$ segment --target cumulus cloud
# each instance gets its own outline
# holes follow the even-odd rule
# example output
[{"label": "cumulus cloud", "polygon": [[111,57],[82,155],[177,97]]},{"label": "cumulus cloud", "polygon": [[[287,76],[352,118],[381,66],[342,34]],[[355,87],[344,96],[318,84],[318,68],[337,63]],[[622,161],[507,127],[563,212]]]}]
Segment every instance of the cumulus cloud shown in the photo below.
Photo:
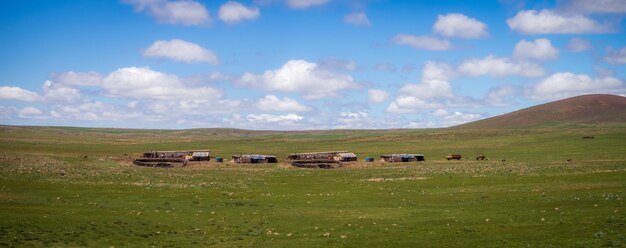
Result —
[{"label": "cumulus cloud", "polygon": [[543,9],[539,12],[535,10],[523,10],[517,13],[515,17],[507,19],[508,26],[513,30],[521,33],[532,34],[570,34],[593,33],[606,33],[613,32],[612,28],[606,25],[601,24],[593,20],[582,15],[569,15],[571,16],[560,15],[550,10]]},{"label": "cumulus cloud", "polygon": [[296,114],[279,115],[261,114],[250,114],[246,116],[247,120],[253,123],[270,123],[285,122],[290,123],[302,121],[304,117]]},{"label": "cumulus cloud", "polygon": [[451,112],[444,109],[438,109],[431,114],[431,115],[438,118],[442,127],[446,127],[453,126],[482,119],[484,117],[480,114],[476,113],[465,113],[457,111]]},{"label": "cumulus cloud", "polygon": [[363,26],[367,27],[371,26],[371,23],[367,16],[364,12],[355,12],[349,14],[345,16],[343,20],[347,23],[357,26]]},{"label": "cumulus cloud", "polygon": [[392,42],[399,45],[407,45],[417,49],[429,50],[436,51],[449,50],[450,46],[449,41],[435,38],[427,36],[415,36],[403,34],[399,34],[392,38]]},{"label": "cumulus cloud", "polygon": [[43,111],[37,108],[31,107],[24,107],[17,112],[19,117],[21,118],[30,119],[45,119],[48,117],[46,116],[45,116]]},{"label": "cumulus cloud", "polygon": [[477,20],[473,18],[468,17],[462,14],[453,13],[446,15],[438,15],[437,20],[433,26],[433,30],[438,33],[444,36],[451,37],[458,37],[468,39],[475,39],[483,37],[488,35],[487,26],[486,24]]},{"label": "cumulus cloud", "polygon": [[588,50],[592,47],[590,42],[587,40],[579,38],[573,38],[568,42],[567,47],[567,48],[569,51],[576,52],[580,52]]},{"label": "cumulus cloud", "polygon": [[366,112],[361,111],[357,112],[344,112],[340,113],[340,116],[334,128],[346,129],[351,128],[362,128],[369,125],[368,115],[370,115]]},{"label": "cumulus cloud", "polygon": [[513,57],[517,59],[524,59],[547,60],[553,60],[558,58],[559,54],[559,50],[552,46],[550,40],[542,38],[531,41],[522,40],[515,45],[513,52]]},{"label": "cumulus cloud", "polygon": [[379,103],[383,102],[387,99],[389,95],[386,91],[378,89],[370,89],[368,92],[368,101],[371,103]]},{"label": "cumulus cloud", "polygon": [[458,111],[451,111],[444,109],[437,109],[424,116],[424,120],[412,121],[403,127],[408,128],[429,128],[448,127],[458,125],[469,122],[479,120],[484,118],[481,114],[475,113],[466,113]]},{"label": "cumulus cloud", "polygon": [[85,99],[79,102],[62,104],[52,106],[50,113],[51,118],[68,120],[89,121],[117,121],[130,120],[153,121],[162,121],[166,119],[161,116],[153,115],[147,115],[143,113],[134,111],[129,111],[98,101],[96,101]]},{"label": "cumulus cloud", "polygon": [[407,113],[416,112],[422,109],[438,108],[446,104],[448,100],[454,97],[449,81],[455,74],[452,68],[445,63],[441,63],[429,61],[422,67],[422,81],[418,84],[405,84],[399,91],[400,95],[387,107],[387,112],[398,113]]},{"label": "cumulus cloud", "polygon": [[41,100],[41,97],[36,93],[19,87],[7,86],[0,86],[0,100],[16,100],[21,101],[32,102]]},{"label": "cumulus cloud", "polygon": [[196,99],[200,100],[215,99],[221,98],[222,94],[219,90],[207,86],[201,87],[193,87],[184,85],[180,79],[176,76],[154,71],[147,67],[127,67],[116,70],[108,75],[103,79],[102,88],[106,91],[106,95],[116,97],[123,97],[135,99],[177,100],[188,99]]},{"label": "cumulus cloud", "polygon": [[626,64],[626,47],[622,47],[622,48],[616,50],[612,49],[609,49],[608,53],[604,58],[607,63],[614,64]]},{"label": "cumulus cloud", "polygon": [[228,1],[221,6],[218,14],[220,19],[226,23],[231,24],[237,23],[246,20],[253,20],[257,18],[260,14],[259,8],[251,7],[247,7],[242,4],[238,2],[232,1]]},{"label": "cumulus cloud", "polygon": [[529,77],[539,77],[545,75],[545,70],[539,65],[524,61],[513,61],[508,58],[500,58],[493,56],[489,56],[483,59],[470,59],[466,60],[458,67],[458,71],[463,74],[469,76],[479,76],[488,75],[494,77],[516,76]]},{"label": "cumulus cloud", "polygon": [[204,25],[209,24],[211,20],[207,8],[202,4],[196,1],[190,0],[123,0],[123,2],[132,5],[137,12],[146,12],[156,18],[160,23],[187,25]]},{"label": "cumulus cloud", "polygon": [[311,111],[311,108],[300,103],[293,99],[286,97],[280,98],[274,95],[268,95],[256,101],[256,107],[261,110],[266,111],[278,111],[287,112],[291,111],[296,112],[304,112]]},{"label": "cumulus cloud", "polygon": [[413,113],[423,109],[429,109],[443,107],[443,104],[436,102],[428,101],[415,96],[400,95],[387,107],[386,111],[392,113]]},{"label": "cumulus cloud", "polygon": [[52,81],[48,80],[44,82],[43,88],[46,100],[54,101],[71,102],[78,100],[82,97],[78,89],[69,87],[62,84],[53,83]]},{"label": "cumulus cloud", "polygon": [[513,102],[513,98],[521,94],[522,92],[522,87],[513,85],[501,85],[494,87],[490,88],[487,93],[483,97],[483,104],[491,106],[510,106]]},{"label": "cumulus cloud", "polygon": [[287,5],[291,8],[298,9],[302,9],[315,6],[322,5],[323,5],[331,1],[332,0],[285,0]]},{"label": "cumulus cloud", "polygon": [[613,77],[593,78],[585,74],[576,74],[568,72],[556,73],[544,79],[533,86],[528,97],[539,100],[551,100],[560,99],[582,94],[601,93],[622,93],[626,92],[623,80]]},{"label": "cumulus cloud", "polygon": [[262,89],[268,91],[276,91],[295,92],[303,94],[305,99],[317,99],[327,97],[338,96],[341,91],[347,89],[357,87],[352,77],[345,74],[337,73],[319,68],[317,64],[301,60],[290,60],[280,68],[275,70],[268,70],[261,74],[244,73],[235,83],[241,86],[250,86]]},{"label": "cumulus cloud", "polygon": [[143,56],[154,58],[165,58],[189,63],[200,62],[208,63],[214,65],[219,64],[219,60],[215,53],[203,47],[193,43],[178,39],[168,40],[170,41],[160,40],[156,41],[142,52]]}]

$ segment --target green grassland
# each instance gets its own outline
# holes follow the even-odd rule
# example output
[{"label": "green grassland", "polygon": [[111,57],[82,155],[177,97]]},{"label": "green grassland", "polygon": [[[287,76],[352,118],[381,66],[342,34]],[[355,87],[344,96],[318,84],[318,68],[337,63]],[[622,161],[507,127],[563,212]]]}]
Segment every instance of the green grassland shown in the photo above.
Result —
[{"label": "green grassland", "polygon": [[[626,125],[608,126],[548,126],[529,129],[475,130],[469,129],[383,130],[360,131],[354,130],[283,132],[219,129],[171,130],[138,130],[50,127],[0,127],[0,246],[31,247],[35,246],[160,247],[425,247],[626,247],[626,208],[623,204],[626,193]],[[346,150],[356,153],[360,158],[388,153],[424,153],[427,162],[387,164],[362,162],[331,170],[294,168],[283,162],[277,165],[245,165],[205,163],[173,168],[152,168],[133,166],[130,159],[148,150],[181,150],[186,149],[210,149],[214,155],[229,158],[232,154],[247,153],[273,154],[282,159],[292,152]],[[447,153],[462,153],[465,158],[460,161],[445,161]],[[485,153],[489,161],[474,161],[476,153]],[[586,135],[593,135],[595,139],[581,139]]]}]

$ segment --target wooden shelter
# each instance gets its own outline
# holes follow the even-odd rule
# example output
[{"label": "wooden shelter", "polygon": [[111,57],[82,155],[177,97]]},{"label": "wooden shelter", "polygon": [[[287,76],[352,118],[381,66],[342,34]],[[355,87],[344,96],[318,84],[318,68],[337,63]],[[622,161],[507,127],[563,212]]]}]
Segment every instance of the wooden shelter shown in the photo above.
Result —
[{"label": "wooden shelter", "polygon": [[231,161],[235,163],[278,163],[278,160],[276,156],[272,155],[233,155]]},{"label": "wooden shelter", "polygon": [[425,156],[422,154],[385,154],[380,156],[382,162],[408,162],[421,161],[425,161]]}]

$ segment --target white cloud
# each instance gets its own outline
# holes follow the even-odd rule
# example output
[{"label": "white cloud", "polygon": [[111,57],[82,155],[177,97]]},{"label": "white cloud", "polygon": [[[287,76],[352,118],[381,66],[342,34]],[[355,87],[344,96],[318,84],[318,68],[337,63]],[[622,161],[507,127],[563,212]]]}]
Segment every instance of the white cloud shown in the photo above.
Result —
[{"label": "white cloud", "polygon": [[516,76],[529,77],[539,77],[545,75],[545,70],[539,65],[533,63],[522,61],[516,62],[506,58],[500,58],[493,56],[489,56],[484,59],[469,59],[464,61],[458,68],[458,72],[468,76],[479,76],[488,75],[494,77]]},{"label": "white cloud", "polygon": [[440,123],[439,127],[446,127],[453,126],[482,119],[484,117],[480,114],[474,113],[465,113],[457,111],[453,112],[450,112],[444,109],[439,109],[435,111],[430,115],[437,117]]},{"label": "white cloud", "polygon": [[87,72],[76,72],[70,71],[59,74],[53,75],[53,82],[65,85],[86,86],[96,86],[101,84],[103,76],[93,71]]},{"label": "white cloud", "polygon": [[48,117],[43,115],[45,113],[44,112],[37,108],[31,107],[26,107],[24,108],[23,108],[18,111],[18,115],[20,118],[31,119],[45,119]]},{"label": "white cloud", "polygon": [[345,129],[352,128],[362,128],[369,125],[368,115],[370,115],[366,112],[361,111],[359,112],[344,112],[340,113],[340,116],[338,120],[337,119],[338,124],[333,127],[335,128]]},{"label": "white cloud", "polygon": [[449,81],[455,74],[452,69],[445,63],[440,63],[429,61],[425,63],[422,69],[422,82],[419,84],[405,84],[399,91],[404,94],[418,97],[422,99],[443,98],[449,98],[453,96]]},{"label": "white cloud", "polygon": [[291,8],[298,9],[302,9],[319,5],[323,5],[331,1],[332,0],[286,0],[287,5]]},{"label": "white cloud", "polygon": [[284,97],[281,99],[276,96],[272,95],[268,95],[256,101],[256,107],[261,110],[266,111],[280,111],[287,112],[291,111],[298,112],[304,112],[311,111],[311,108],[301,104],[295,100],[287,97]]},{"label": "white cloud", "polygon": [[157,71],[154,71],[147,67],[125,67],[117,70],[106,76],[103,80],[102,88],[106,90],[106,95],[116,97],[125,97],[135,99],[177,100],[192,99],[201,100],[216,99],[221,98],[222,94],[219,90],[207,86],[201,87],[193,87],[184,85],[177,76],[165,74]]},{"label": "white cloud", "polygon": [[617,50],[610,49],[604,59],[607,63],[614,64],[626,64],[626,47],[622,47],[621,49],[617,49]]},{"label": "white cloud", "polygon": [[543,100],[550,99],[550,100],[566,98],[572,96],[584,94],[599,93],[625,93],[624,82],[620,79],[612,77],[594,78],[584,74],[575,74],[568,72],[563,73],[556,73],[539,82],[532,87],[529,97],[534,99]]},{"label": "white cloud", "polygon": [[533,41],[529,41],[523,40],[519,41],[514,48],[513,53],[513,57],[517,59],[524,59],[547,60],[553,60],[558,58],[559,54],[559,50],[553,47],[549,39],[540,38]]},{"label": "white cloud", "polygon": [[407,45],[419,49],[438,51],[450,49],[449,41],[435,38],[427,36],[416,36],[401,34],[397,34],[392,40],[393,43],[401,45]]},{"label": "white cloud", "polygon": [[124,0],[122,1],[133,6],[137,12],[146,12],[156,18],[161,23],[189,25],[205,25],[210,23],[210,18],[209,13],[205,6],[197,1],[189,0]]},{"label": "white cloud", "polygon": [[500,85],[495,87],[490,88],[483,98],[483,104],[491,106],[510,106],[513,102],[512,98],[519,95],[522,91],[522,87],[511,85]]},{"label": "white cloud", "polygon": [[525,10],[518,12],[515,17],[507,19],[507,23],[510,28],[515,31],[528,34],[570,34],[593,33],[607,33],[613,31],[611,27],[600,24],[593,20],[581,15],[562,16],[550,10],[545,9],[538,12],[535,10]]},{"label": "white cloud", "polygon": [[245,20],[253,20],[257,18],[260,14],[259,8],[247,7],[240,3],[233,1],[228,1],[221,6],[219,10],[219,18],[223,21],[229,24],[233,24]]},{"label": "white cloud", "polygon": [[250,114],[246,116],[247,120],[253,123],[270,123],[285,122],[290,123],[302,121],[304,117],[296,114],[279,115],[261,114]]},{"label": "white cloud", "polygon": [[156,41],[142,52],[144,56],[154,58],[165,58],[190,63],[199,62],[203,62],[215,65],[219,64],[219,59],[212,51],[193,43],[178,39],[174,39],[169,41],[161,40]]},{"label": "white cloud", "polygon": [[573,52],[580,52],[588,50],[592,47],[591,43],[587,40],[582,39],[578,38],[572,38],[567,45],[567,49]]},{"label": "white cloud", "polygon": [[457,111],[451,112],[445,109],[437,109],[424,116],[424,119],[420,121],[413,121],[404,126],[406,128],[436,128],[453,126],[458,125],[469,122],[479,120],[484,118],[481,114],[475,113],[465,113]]},{"label": "white cloud", "polygon": [[438,108],[444,105],[448,104],[448,100],[454,97],[449,81],[455,74],[452,68],[445,63],[440,63],[429,61],[422,67],[422,80],[420,84],[405,84],[399,91],[400,95],[388,106],[387,111],[394,113],[407,113],[416,112],[422,109]]},{"label": "white cloud", "polygon": [[364,12],[354,12],[356,13],[351,13],[345,16],[343,20],[347,23],[357,26],[364,26],[368,27],[371,26],[371,23],[367,16]]},{"label": "white cloud", "polygon": [[326,70],[318,68],[317,64],[301,60],[290,60],[280,68],[275,70],[267,70],[262,74],[258,75],[250,73],[246,73],[237,80],[236,84],[243,86],[253,86],[268,91],[274,91],[297,92],[303,94],[305,99],[317,99],[327,97],[338,96],[341,91],[347,89],[356,87],[352,77],[345,74],[336,73]]},{"label": "white cloud", "polygon": [[444,106],[440,103],[436,102],[422,99],[418,97],[405,95],[400,95],[387,107],[386,111],[392,113],[412,113],[417,112],[422,109],[427,109],[438,108]]},{"label": "white cloud", "polygon": [[436,80],[430,80],[426,81],[423,81],[419,84],[406,84],[398,91],[405,95],[409,95],[421,98],[422,99],[429,99],[441,97],[448,98],[453,96],[450,85],[448,81]]},{"label": "white cloud", "polygon": [[49,80],[44,82],[43,88],[46,100],[54,101],[71,102],[81,99],[81,95],[78,89],[65,86],[65,85],[54,83]]},{"label": "white cloud", "polygon": [[164,120],[163,118],[155,115],[146,115],[140,112],[130,112],[123,109],[119,109],[115,107],[98,101],[88,100],[83,100],[79,102],[57,105],[53,106],[50,112],[50,117],[57,119],[85,121],[112,121],[135,120],[145,121]]},{"label": "white cloud", "polygon": [[0,86],[0,100],[15,100],[31,102],[41,100],[41,98],[37,93],[17,87],[9,86]]},{"label": "white cloud", "polygon": [[469,39],[475,39],[483,37],[488,35],[487,28],[486,24],[477,20],[473,18],[468,17],[462,14],[453,13],[446,15],[438,15],[437,20],[433,26],[433,30],[439,33],[444,36],[451,37],[457,37]]},{"label": "white cloud", "polygon": [[456,72],[446,63],[427,61],[424,65],[422,69],[422,81],[448,81],[452,79],[452,78],[456,76]]},{"label": "white cloud", "polygon": [[383,102],[387,99],[389,95],[386,91],[378,89],[370,89],[368,92],[368,101],[372,103],[379,103]]}]

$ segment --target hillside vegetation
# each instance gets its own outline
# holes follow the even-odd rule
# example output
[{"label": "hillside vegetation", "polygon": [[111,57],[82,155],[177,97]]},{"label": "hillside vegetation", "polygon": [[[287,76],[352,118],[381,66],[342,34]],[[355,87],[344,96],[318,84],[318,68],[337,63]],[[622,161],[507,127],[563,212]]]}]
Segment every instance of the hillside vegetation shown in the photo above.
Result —
[{"label": "hillside vegetation", "polygon": [[626,123],[626,97],[604,94],[596,94],[579,96],[539,105],[494,117],[458,126],[457,128],[521,128],[562,125],[582,125],[586,124],[597,125],[609,125]]}]

